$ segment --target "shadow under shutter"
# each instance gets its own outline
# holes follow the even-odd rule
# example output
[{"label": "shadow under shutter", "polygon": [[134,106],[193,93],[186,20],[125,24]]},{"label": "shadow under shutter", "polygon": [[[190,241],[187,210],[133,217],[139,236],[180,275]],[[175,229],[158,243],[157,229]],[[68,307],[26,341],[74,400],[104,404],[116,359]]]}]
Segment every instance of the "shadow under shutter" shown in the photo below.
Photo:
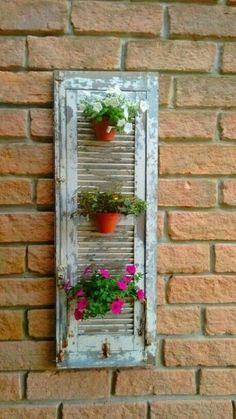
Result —
[{"label": "shadow under shutter", "polygon": [[[56,258],[58,290],[57,295],[57,344],[58,366],[62,368],[78,368],[112,366],[131,366],[155,363],[156,349],[156,240],[157,218],[157,116],[158,87],[156,75],[151,73],[60,72],[55,72],[55,150],[56,172]],[[91,263],[121,271],[127,263],[135,263],[143,274],[143,283],[139,285],[145,289],[146,303],[126,303],[122,315],[116,316],[109,313],[103,318],[95,318],[83,321],[76,321],[73,316],[74,304],[67,304],[65,293],[61,286],[68,280],[75,284],[83,268]],[[129,134],[118,134],[112,142],[95,141],[92,125],[83,115],[80,108],[80,101],[86,91],[91,94],[105,94],[107,87],[118,85],[126,96],[133,101],[147,100],[149,107],[148,111],[135,119],[133,126],[133,131]],[[138,196],[143,199],[147,200],[148,206],[146,214],[136,219],[130,216],[121,218],[115,232],[110,235],[104,235],[97,232],[92,222],[82,217],[72,216],[77,209],[76,191],[95,186],[102,189],[111,182],[122,181],[122,192]]]}]

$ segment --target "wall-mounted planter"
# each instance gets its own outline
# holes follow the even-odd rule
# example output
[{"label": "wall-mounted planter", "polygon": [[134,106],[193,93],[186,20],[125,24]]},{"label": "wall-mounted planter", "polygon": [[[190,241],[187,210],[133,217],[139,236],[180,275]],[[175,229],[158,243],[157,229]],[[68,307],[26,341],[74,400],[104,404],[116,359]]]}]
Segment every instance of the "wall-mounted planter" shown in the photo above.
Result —
[{"label": "wall-mounted planter", "polygon": [[109,119],[105,117],[100,121],[98,122],[94,119],[92,120],[92,124],[94,128],[95,132],[96,139],[102,141],[112,141],[116,134],[116,132],[115,128],[114,128],[109,129],[108,127],[110,126]]},{"label": "wall-mounted planter", "polygon": [[95,221],[97,229],[100,233],[105,234],[110,234],[114,232],[116,228],[120,215],[119,213],[97,213],[95,216]]}]

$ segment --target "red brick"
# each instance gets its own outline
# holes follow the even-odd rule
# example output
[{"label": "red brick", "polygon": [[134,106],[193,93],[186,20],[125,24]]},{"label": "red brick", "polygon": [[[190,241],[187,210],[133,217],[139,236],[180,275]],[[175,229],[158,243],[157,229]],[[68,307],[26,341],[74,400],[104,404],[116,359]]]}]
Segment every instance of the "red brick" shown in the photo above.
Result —
[{"label": "red brick", "polygon": [[236,272],[236,245],[218,244],[216,245],[215,246],[215,260],[216,258],[215,265],[215,271],[218,272]]},{"label": "red brick", "polygon": [[20,138],[25,138],[27,135],[27,111],[23,110],[4,109],[0,109],[0,137],[3,138],[11,138],[15,139]]},{"label": "red brick", "polygon": [[160,91],[159,93],[160,97],[159,99],[160,105],[167,105],[169,102],[169,96],[171,83],[171,79],[170,76],[164,75],[160,75],[159,80],[159,87]]},{"label": "red brick", "polygon": [[166,339],[164,345],[164,353],[165,365],[169,367],[178,366],[196,366],[200,365],[205,366],[236,366],[236,339],[224,339],[219,339],[202,340],[178,339]]},{"label": "red brick", "polygon": [[228,334],[236,334],[236,307],[210,307],[206,308],[205,317],[205,326],[206,334],[210,335],[214,335],[219,334],[217,335]]},{"label": "red brick", "polygon": [[161,212],[159,212],[158,215],[158,229],[157,233],[158,235],[158,239],[161,240],[163,238],[164,234],[164,218],[165,214]]},{"label": "red brick", "polygon": [[236,181],[234,180],[225,180],[223,183],[222,193],[223,203],[230,206],[235,206],[236,204]]},{"label": "red brick", "polygon": [[54,181],[51,179],[41,179],[39,180],[38,180],[36,193],[37,195],[37,205],[53,205],[54,203],[55,198],[54,197],[54,187],[55,189]]},{"label": "red brick", "polygon": [[223,73],[235,73],[236,69],[236,60],[235,56],[236,52],[236,48],[234,44],[229,43],[225,43],[224,46],[223,56],[222,69]]},{"label": "red brick", "polygon": [[13,406],[0,406],[0,419],[52,419],[56,419],[57,415],[57,408],[55,405],[45,406],[39,405],[41,406],[20,405],[17,405]]},{"label": "red brick", "polygon": [[153,3],[149,4],[139,4],[125,3],[114,1],[109,2],[105,1],[79,1],[73,4],[72,13],[72,23],[76,33],[86,33],[95,34],[99,33],[120,34],[133,34],[151,36],[159,35],[160,33],[162,22],[162,15],[161,6]]},{"label": "red brick", "polygon": [[54,310],[40,309],[42,310],[32,310],[28,311],[29,336],[37,338],[42,337],[54,337],[55,335],[55,314]]},{"label": "red brick", "polygon": [[1,297],[0,302],[0,306],[25,306],[23,305],[31,306],[50,305],[54,304],[55,300],[55,282],[51,279],[31,279],[27,278],[17,279],[9,279],[1,278],[0,283],[0,293]]},{"label": "red brick", "polygon": [[219,395],[221,396],[226,395],[235,395],[236,381],[236,369],[203,369],[201,373],[201,378],[200,395]]},{"label": "red brick", "polygon": [[120,39],[111,39],[99,38],[95,39],[84,37],[85,38],[59,37],[46,37],[42,38],[32,37],[28,37],[29,51],[29,67],[33,69],[53,69],[57,68],[80,69],[100,69],[105,70],[120,69]]},{"label": "red brick", "polygon": [[0,340],[21,340],[23,337],[22,318],[22,314],[20,311],[0,310]]},{"label": "red brick", "polygon": [[139,402],[127,403],[123,402],[123,403],[89,404],[86,405],[84,404],[71,405],[63,404],[63,419],[116,419],[120,418],[131,419],[142,419],[146,417],[147,411],[147,407],[145,402]]},{"label": "red brick", "polygon": [[185,76],[177,78],[176,91],[176,103],[177,107],[222,107],[229,108],[236,105],[236,81],[235,77],[204,77]]},{"label": "red brick", "polygon": [[149,70],[188,71],[206,72],[210,71],[214,63],[216,48],[212,43],[191,41],[163,41],[155,40],[151,41],[149,40],[145,41],[131,41],[128,43],[126,67],[127,70]]},{"label": "red brick", "polygon": [[33,0],[13,0],[10,2],[7,0],[2,0],[0,4],[0,34],[11,34],[45,33],[60,33],[66,30],[67,12],[67,5],[65,0],[41,0],[37,3]]},{"label": "red brick", "polygon": [[214,138],[216,127],[216,114],[203,111],[172,111],[174,110],[168,111],[164,110],[160,112],[160,120],[159,135],[161,140],[169,141],[170,140],[210,140]]},{"label": "red brick", "polygon": [[115,394],[118,396],[127,396],[144,395],[151,394],[149,395],[184,394],[196,394],[195,376],[194,371],[188,370],[189,371],[167,370],[166,371],[160,370],[150,371],[148,370],[134,369],[132,370],[123,370],[118,373],[116,379]]},{"label": "red brick", "polygon": [[28,251],[28,267],[30,271],[42,274],[50,274],[54,272],[54,247],[53,245],[49,245],[45,246],[36,245],[34,246],[29,246]]},{"label": "red brick", "polygon": [[1,370],[10,370],[43,369],[52,368],[55,364],[55,343],[50,341],[44,342],[40,341],[40,342],[29,341],[25,340],[20,342],[0,342],[0,366]]},{"label": "red brick", "polygon": [[0,186],[0,205],[23,205],[32,204],[33,194],[32,181],[27,179],[16,179],[12,180],[6,179],[1,179]]},{"label": "red brick", "polygon": [[157,282],[157,304],[160,305],[165,304],[166,302],[165,292],[166,282],[163,275],[158,275]]},{"label": "red brick", "polygon": [[[4,38],[0,39],[0,68],[2,69],[6,69],[11,70],[18,69],[24,66],[25,56],[25,40],[23,39],[17,38],[13,39],[9,38]],[[0,8],[1,10],[1,5]]]},{"label": "red brick", "polygon": [[31,125],[31,134],[34,138],[45,139],[52,138],[53,136],[53,114],[51,110],[49,109],[33,109],[30,111]]},{"label": "red brick", "polygon": [[198,308],[192,307],[187,308],[177,307],[179,308],[173,307],[168,307],[159,307],[157,314],[157,328],[158,334],[172,335],[176,335],[189,334],[196,333],[200,331],[200,313]]},{"label": "red brick", "polygon": [[169,303],[236,303],[236,276],[230,276],[210,275],[182,276],[173,276],[169,282],[168,293],[168,299]]},{"label": "red brick", "polygon": [[172,401],[168,400],[169,401],[155,401],[151,403],[151,419],[191,419],[233,419],[232,402],[229,400],[176,400]]},{"label": "red brick", "polygon": [[0,217],[0,242],[4,243],[9,242],[19,242],[52,241],[54,236],[53,221],[54,221],[52,213],[48,213],[23,213],[1,214]]},{"label": "red brick", "polygon": [[45,175],[52,174],[53,170],[53,158],[52,145],[50,144],[37,145],[21,144],[15,144],[5,145],[5,144],[0,146],[0,174],[33,175]]},{"label": "red brick", "polygon": [[47,72],[32,72],[22,73],[4,72],[0,72],[0,102],[8,104],[50,104],[52,101],[52,77],[51,73]]},{"label": "red brick", "polygon": [[224,113],[221,118],[220,125],[221,123],[222,139],[223,140],[236,140],[236,120],[235,113]]},{"label": "red brick", "polygon": [[174,240],[236,240],[236,214],[232,212],[220,211],[215,212],[174,212],[169,215],[169,235]]},{"label": "red brick", "polygon": [[198,272],[209,271],[209,249],[208,245],[201,244],[193,245],[180,245],[170,243],[172,244],[163,244],[159,245],[158,250],[158,273],[188,272],[193,273]]},{"label": "red brick", "polygon": [[166,174],[201,175],[234,174],[236,171],[236,147],[229,145],[220,145],[216,144],[206,145],[162,145],[160,149],[160,174]]},{"label": "red brick", "polygon": [[166,179],[159,179],[158,197],[159,207],[171,207],[169,206],[178,207],[214,207],[216,204],[216,184],[214,181],[204,180],[194,180]]},{"label": "red brick", "polygon": [[190,36],[195,39],[199,37],[212,37],[221,39],[226,38],[236,38],[236,28],[235,24],[236,16],[236,10],[233,8],[223,6],[185,5],[183,11],[183,6],[179,5],[172,5],[169,7],[170,21],[170,33],[171,37],[177,37]]},{"label": "red brick", "polygon": [[[21,384],[21,378],[19,373],[13,373],[7,372],[9,373],[0,373],[0,386],[1,390],[0,395],[0,400],[3,401],[15,401],[20,400],[22,395]],[[0,410],[0,416],[1,414],[1,408]]]},{"label": "red brick", "polygon": [[[66,371],[57,372],[57,374],[48,372],[38,373],[30,373],[27,382],[27,398],[30,400],[42,400],[46,399],[50,400],[59,399],[64,399],[95,398],[95,399],[107,397],[109,384],[108,375],[108,371],[103,369],[104,370]],[[73,383],[73,386],[70,384]]]},{"label": "red brick", "polygon": [[24,247],[0,247],[0,274],[14,274],[23,273],[25,270],[25,258],[26,252]]}]

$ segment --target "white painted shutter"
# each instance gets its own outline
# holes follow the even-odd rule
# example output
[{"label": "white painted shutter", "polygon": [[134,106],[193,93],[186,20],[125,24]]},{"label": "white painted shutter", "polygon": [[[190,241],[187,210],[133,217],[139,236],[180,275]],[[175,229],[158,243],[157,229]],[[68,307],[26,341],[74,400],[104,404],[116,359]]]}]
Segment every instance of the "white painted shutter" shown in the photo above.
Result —
[{"label": "white painted shutter", "polygon": [[[64,368],[80,368],[104,366],[129,366],[155,362],[156,346],[156,246],[157,214],[156,210],[157,194],[156,190],[157,178],[157,103],[158,97],[157,76],[151,73],[55,72],[55,147],[56,179],[56,256],[58,289],[57,298],[57,342],[58,366]],[[83,267],[91,263],[95,263],[117,271],[129,263],[135,263],[144,274],[142,286],[146,293],[146,303],[126,304],[122,314],[116,317],[110,313],[103,318],[96,318],[78,322],[73,318],[74,304],[68,306],[62,284],[69,279],[75,284]],[[108,86],[118,85],[129,98],[136,101],[145,100],[149,103],[149,111],[134,121],[134,130],[128,135],[117,135],[112,142],[104,142],[95,140],[93,129],[90,122],[84,118],[79,105],[81,97],[85,90],[92,94],[104,94]],[[148,208],[145,215],[137,218],[129,217],[122,218],[114,234],[104,235],[97,232],[93,223],[79,217],[70,216],[77,210],[76,190],[97,186],[103,188],[109,181],[123,181],[122,193],[134,194],[148,201]]]}]

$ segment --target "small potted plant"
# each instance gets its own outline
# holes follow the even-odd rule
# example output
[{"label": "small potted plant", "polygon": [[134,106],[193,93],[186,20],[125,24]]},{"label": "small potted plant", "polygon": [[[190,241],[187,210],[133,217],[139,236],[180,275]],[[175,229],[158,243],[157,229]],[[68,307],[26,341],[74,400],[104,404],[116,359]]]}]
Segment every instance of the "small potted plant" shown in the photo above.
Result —
[{"label": "small potted plant", "polygon": [[87,216],[95,219],[96,226],[99,232],[106,234],[111,233],[115,230],[120,215],[132,215],[137,216],[144,212],[146,208],[146,202],[136,196],[126,195],[119,192],[93,190],[82,190],[78,195],[78,215]]},{"label": "small potted plant", "polygon": [[99,316],[103,317],[110,311],[117,316],[122,312],[125,301],[144,301],[145,297],[144,290],[138,287],[138,282],[142,279],[142,274],[138,273],[135,265],[127,265],[124,274],[120,275],[111,273],[108,269],[103,267],[97,268],[90,266],[86,267],[78,282],[72,287],[69,282],[65,282],[64,289],[70,302],[71,301],[76,300],[76,307],[74,313],[75,320],[83,320]]},{"label": "small potted plant", "polygon": [[90,95],[81,100],[80,107],[86,118],[90,119],[94,127],[96,138],[103,141],[111,141],[117,133],[123,133],[129,134],[132,130],[134,117],[138,115],[139,112],[145,112],[147,109],[147,105],[146,101],[141,100],[139,105],[135,102],[130,101],[121,91],[118,86],[109,88],[106,92],[105,96],[97,95]]}]

